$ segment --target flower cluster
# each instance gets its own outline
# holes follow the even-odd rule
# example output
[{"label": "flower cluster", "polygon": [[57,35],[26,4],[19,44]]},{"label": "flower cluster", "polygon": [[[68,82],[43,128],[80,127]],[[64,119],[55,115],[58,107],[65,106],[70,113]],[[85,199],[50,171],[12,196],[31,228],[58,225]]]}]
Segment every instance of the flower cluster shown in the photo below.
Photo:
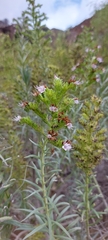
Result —
[{"label": "flower cluster", "polygon": [[69,130],[70,129],[73,127],[73,126],[70,120],[66,115],[65,117],[63,112],[60,112],[58,115],[58,124],[60,122],[64,122]]},{"label": "flower cluster", "polygon": [[[84,78],[82,82],[82,79],[84,74],[83,73],[86,69],[85,61],[83,61],[85,57],[88,57],[85,55],[88,55],[89,60],[86,61],[88,65],[89,62],[89,67],[90,65],[89,72],[87,68],[89,78],[88,78],[89,80],[91,76],[91,80],[97,80],[95,81],[99,82],[99,77],[98,79],[96,75],[101,73],[102,71],[102,67],[100,67],[100,63],[101,64],[103,63],[103,59],[100,55],[99,50],[100,52],[101,45],[99,45],[97,46],[93,48],[86,47],[85,50],[85,52],[83,56],[82,55],[82,60],[76,64],[71,68],[72,72],[74,72],[74,75],[70,78],[68,82],[69,84],[72,83],[76,85],[82,85],[80,84],[84,83],[85,79]],[[80,80],[79,77],[79,73],[80,75]],[[79,67],[80,65],[80,69]],[[81,75],[80,73],[81,71]]]},{"label": "flower cluster", "polygon": [[79,120],[81,127],[78,131],[77,129],[76,136],[75,134],[74,138],[76,141],[74,144],[74,154],[77,160],[77,166],[87,173],[91,173],[92,169],[98,164],[102,157],[102,153],[104,148],[105,134],[104,136],[105,130],[105,129],[99,127],[99,122],[101,118],[102,120],[103,115],[100,111],[100,108],[101,100],[95,96],[92,96],[91,101],[85,101],[84,105],[82,109],[82,114],[80,120]]},{"label": "flower cluster", "polygon": [[72,83],[76,85],[80,85],[83,84],[83,81],[77,80],[75,80],[75,76],[72,76],[68,81],[69,84]]},{"label": "flower cluster", "polygon": [[[56,76],[55,76],[52,89],[49,88],[44,85],[40,85],[35,87],[35,92],[34,90],[33,96],[38,96],[37,101],[33,102],[22,101],[19,105],[19,106],[24,108],[25,111],[30,112],[28,111],[33,111],[43,122],[45,124],[45,128],[41,127],[38,123],[34,122],[30,117],[30,116],[26,117],[22,117],[19,115],[17,116],[12,120],[17,121],[22,123],[20,124],[26,124],[33,128],[33,129],[46,137],[54,146],[63,148],[66,152],[67,151],[71,149],[71,144],[69,140],[63,142],[63,140],[59,135],[59,130],[63,129],[63,128],[67,127],[69,130],[73,128],[73,125],[71,121],[67,115],[68,110],[69,110],[73,103],[78,104],[79,102],[80,101],[76,98],[72,99],[72,98],[67,97],[67,93],[68,89],[71,89],[71,85],[70,87],[68,83],[63,83],[63,81]],[[65,93],[66,91],[66,95],[65,97]],[[54,101],[54,104],[50,104],[53,103]]]},{"label": "flower cluster", "polygon": [[57,132],[54,132],[54,130],[49,130],[48,133],[47,137],[49,137],[47,138],[53,141],[54,141],[58,140],[56,138],[58,134]]},{"label": "flower cluster", "polygon": [[28,102],[26,101],[19,103],[19,106],[22,107],[26,107],[28,104]]}]

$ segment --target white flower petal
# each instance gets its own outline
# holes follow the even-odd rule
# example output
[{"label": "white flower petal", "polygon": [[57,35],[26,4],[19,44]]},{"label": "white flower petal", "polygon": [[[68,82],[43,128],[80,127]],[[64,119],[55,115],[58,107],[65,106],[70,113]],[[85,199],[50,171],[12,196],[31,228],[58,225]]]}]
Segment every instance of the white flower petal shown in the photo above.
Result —
[{"label": "white flower petal", "polygon": [[73,127],[72,123],[67,123],[66,125],[68,129],[71,129]]},{"label": "white flower petal", "polygon": [[41,93],[45,92],[46,88],[44,85],[40,85],[42,86],[36,86],[36,90],[37,89],[39,93]]},{"label": "white flower petal", "polygon": [[47,137],[49,139],[53,138],[52,137],[51,134],[48,134]]},{"label": "white flower petal", "polygon": [[85,48],[85,52],[89,53],[88,52],[91,50],[89,48]]},{"label": "white flower petal", "polygon": [[96,69],[97,67],[97,65],[93,64],[91,65],[93,69]]},{"label": "white flower petal", "polygon": [[71,70],[73,71],[76,70],[76,66],[73,66]]},{"label": "white flower petal", "polygon": [[72,82],[76,85],[80,85],[84,82],[78,81]]},{"label": "white flower petal", "polygon": [[20,115],[16,116],[13,120],[13,121],[20,122],[20,121],[22,117]]},{"label": "white flower petal", "polygon": [[68,151],[72,149],[72,147],[70,143],[64,142],[62,148],[66,151]]},{"label": "white flower petal", "polygon": [[100,82],[100,75],[98,73],[96,76],[96,82]]},{"label": "white flower petal", "polygon": [[78,98],[74,98],[74,102],[75,104],[79,104],[79,102]]},{"label": "white flower petal", "polygon": [[60,78],[56,75],[54,75],[55,80],[56,79],[58,79]]},{"label": "white flower petal", "polygon": [[97,61],[100,63],[104,62],[103,61],[102,57],[97,57]]},{"label": "white flower petal", "polygon": [[97,48],[100,49],[101,47],[101,45],[98,45]]}]

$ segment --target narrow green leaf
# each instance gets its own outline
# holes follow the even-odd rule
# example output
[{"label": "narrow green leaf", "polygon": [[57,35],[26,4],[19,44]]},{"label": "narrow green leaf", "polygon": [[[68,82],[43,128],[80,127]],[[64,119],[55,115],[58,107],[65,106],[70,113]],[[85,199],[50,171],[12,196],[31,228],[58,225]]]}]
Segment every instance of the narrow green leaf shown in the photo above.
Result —
[{"label": "narrow green leaf", "polygon": [[6,216],[2,217],[0,217],[0,223],[1,223],[7,220],[12,220],[12,217]]},{"label": "narrow green leaf", "polygon": [[55,221],[52,221],[54,225],[56,225],[68,236],[70,240],[72,240],[71,236],[70,235],[66,229],[59,223]]},{"label": "narrow green leaf", "polygon": [[33,231],[32,231],[28,234],[25,236],[23,240],[24,240],[31,236],[37,232],[44,230],[44,229],[46,226],[45,222],[44,224],[41,225],[33,229]]}]

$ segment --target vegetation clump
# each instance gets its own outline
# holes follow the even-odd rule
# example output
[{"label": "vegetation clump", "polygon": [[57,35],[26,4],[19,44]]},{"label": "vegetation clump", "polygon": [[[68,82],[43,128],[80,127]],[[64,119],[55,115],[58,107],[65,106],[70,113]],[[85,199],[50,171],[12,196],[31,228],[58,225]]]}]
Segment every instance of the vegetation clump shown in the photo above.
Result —
[{"label": "vegetation clump", "polygon": [[[0,37],[0,48],[1,52],[0,65],[1,72],[0,79],[0,121],[1,125],[0,148],[0,232],[0,237],[6,239],[8,230],[9,230],[11,237],[16,237],[16,231],[12,230],[12,225],[25,237],[22,239],[43,239],[43,236],[48,236],[49,240],[64,239],[70,240],[81,239],[99,239],[105,235],[107,231],[105,228],[102,232],[96,232],[102,219],[102,215],[108,210],[107,202],[96,179],[95,170],[105,154],[107,142],[107,131],[108,123],[107,110],[108,75],[107,73],[106,38],[104,34],[107,23],[106,14],[107,10],[107,6],[96,13],[94,20],[94,28],[91,30],[85,28],[81,35],[75,41],[68,45],[65,40],[66,36],[61,34],[56,41],[52,44],[50,38],[51,31],[46,31],[46,27],[43,23],[47,18],[45,14],[41,14],[41,4],[35,4],[35,0],[27,0],[28,8],[16,22],[16,34],[13,40],[10,40],[8,35]],[[105,204],[104,211],[97,211],[95,206],[100,199]],[[102,25],[102,34],[98,22],[99,17],[102,12],[105,13],[101,20],[106,23]],[[95,189],[100,193],[95,195]],[[98,32],[99,39],[95,38]],[[94,229],[91,223],[94,222]],[[72,196],[71,201],[68,196]]]}]

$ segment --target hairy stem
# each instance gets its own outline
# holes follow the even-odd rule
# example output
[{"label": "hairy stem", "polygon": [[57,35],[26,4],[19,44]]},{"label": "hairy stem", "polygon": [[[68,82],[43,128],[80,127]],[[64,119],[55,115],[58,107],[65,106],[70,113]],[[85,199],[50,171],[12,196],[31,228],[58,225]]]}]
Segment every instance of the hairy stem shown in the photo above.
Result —
[{"label": "hairy stem", "polygon": [[86,233],[87,235],[86,240],[90,240],[91,239],[89,229],[89,209],[90,211],[89,206],[89,177],[88,172],[86,172],[86,176],[85,187],[85,198],[86,212],[86,217],[85,215],[86,219],[85,218],[86,222]]},{"label": "hairy stem", "polygon": [[52,228],[52,226],[50,217],[49,208],[47,195],[47,191],[45,181],[45,153],[46,149],[47,141],[45,141],[42,148],[41,164],[41,171],[42,181],[43,197],[44,202],[45,212],[47,218],[47,222],[49,230],[49,238],[50,240],[54,240],[54,236]]}]

